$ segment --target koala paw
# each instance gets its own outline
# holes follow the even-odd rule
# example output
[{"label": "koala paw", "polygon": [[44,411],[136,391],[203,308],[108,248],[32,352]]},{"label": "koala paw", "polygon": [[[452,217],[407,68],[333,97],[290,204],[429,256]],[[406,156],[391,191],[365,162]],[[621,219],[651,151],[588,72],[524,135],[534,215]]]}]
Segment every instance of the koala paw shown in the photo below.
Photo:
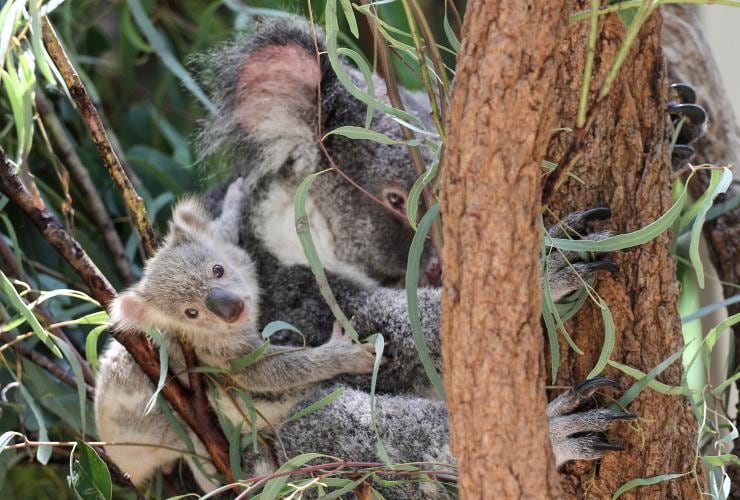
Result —
[{"label": "koala paw", "polygon": [[[341,373],[356,374],[371,374],[374,367],[376,351],[374,345],[370,343],[356,343],[345,331],[339,322],[335,320],[333,328],[332,335],[328,343],[332,348],[338,351],[339,355],[338,361],[343,369]],[[381,361],[385,362],[385,356]]]},{"label": "koala paw", "polygon": [[[548,256],[548,264],[550,288],[553,300],[557,302],[576,290],[583,288],[584,282],[588,282],[595,278],[597,271],[605,270],[615,273],[619,270],[618,265],[603,254],[593,255],[593,259],[584,260],[585,255],[578,252],[565,251],[561,252],[554,248]],[[592,231],[590,223],[594,221],[603,221],[611,217],[611,211],[607,208],[594,208],[585,211],[572,213],[565,217],[548,231],[549,235],[554,238],[588,239],[597,241],[611,236],[611,231]]]},{"label": "koala paw", "polygon": [[708,115],[702,107],[696,104],[696,92],[689,84],[677,83],[670,86],[671,96],[668,105],[668,109],[674,128],[682,123],[672,153],[672,165],[675,170],[684,166],[693,156],[695,151],[690,144],[700,137],[707,131]]},{"label": "koala paw", "polygon": [[589,400],[596,390],[603,388],[619,388],[615,381],[602,377],[597,377],[582,382],[559,396],[548,404],[547,409],[549,420],[549,429],[551,442],[558,467],[566,462],[573,460],[593,460],[601,458],[605,451],[623,451],[624,447],[617,443],[610,443],[604,439],[603,433],[607,432],[615,420],[634,420],[638,416],[632,413],[601,408],[572,413]]}]

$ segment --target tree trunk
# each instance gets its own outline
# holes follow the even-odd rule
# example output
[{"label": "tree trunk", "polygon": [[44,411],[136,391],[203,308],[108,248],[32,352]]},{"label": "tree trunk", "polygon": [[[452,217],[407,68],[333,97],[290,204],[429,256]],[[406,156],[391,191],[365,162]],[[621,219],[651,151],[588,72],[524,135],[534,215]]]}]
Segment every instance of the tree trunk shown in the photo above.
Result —
[{"label": "tree trunk", "polygon": [[[573,171],[585,184],[569,179],[552,199],[550,206],[560,217],[574,210],[606,205],[612,209],[611,229],[619,233],[634,231],[655,220],[671,206],[671,175],[668,144],[670,132],[666,112],[667,84],[661,50],[661,17],[654,13],[643,28],[607,100],[600,108],[580,159]],[[677,307],[678,290],[674,260],[669,254],[670,235],[664,235],[632,251],[613,255],[621,270],[618,276],[601,276],[595,288],[610,307],[616,326],[616,343],[611,359],[647,372],[683,346]],[[628,447],[624,453],[608,453],[597,467],[589,463],[569,464],[562,479],[563,488],[570,497],[609,498],[619,486],[631,479],[690,471],[693,465],[696,425],[685,398],[664,396],[647,388],[630,406],[630,410],[640,414],[639,432],[624,423],[617,426],[610,435]],[[585,354],[579,357],[561,341],[560,383],[572,384],[584,378],[594,366],[603,343],[603,327],[600,311],[590,303],[568,325],[568,329]],[[572,127],[577,108],[588,34],[588,21],[572,24],[562,50],[563,61],[555,90],[561,127]],[[592,95],[601,83],[624,37],[625,28],[616,14],[600,17]],[[621,498],[695,498],[700,495],[691,475],[677,480],[631,490]],[[551,141],[547,158],[558,162],[571,143],[568,134],[560,134]],[[673,386],[680,383],[681,365],[677,362],[658,377],[662,381]],[[635,380],[608,366],[604,374],[617,380],[626,388]],[[579,1],[579,10],[590,8],[590,2]]]},{"label": "tree trunk", "polygon": [[[663,33],[669,77],[673,81],[690,83],[696,88],[699,102],[708,112],[711,123],[706,135],[694,145],[697,153],[694,163],[735,164],[740,158],[740,130],[709,46],[703,35],[695,7],[684,5],[666,7]],[[731,285],[740,283],[740,207],[736,207],[714,220],[707,221],[704,228],[704,234],[713,264],[720,279],[729,284],[724,286],[724,296],[728,298],[738,293],[736,287]],[[735,169],[733,182],[727,193],[718,197],[718,204],[740,195],[740,173]],[[732,498],[740,498],[740,467],[732,466],[728,468],[733,481]],[[740,360],[740,323],[734,326],[735,339],[734,354],[735,364]],[[727,308],[730,315],[740,313],[740,304],[736,303]],[[703,184],[707,185],[707,176],[702,176]]]},{"label": "tree trunk", "polygon": [[461,466],[459,485],[463,498],[502,498],[528,497],[534,491],[539,499],[559,496],[559,481],[550,447],[546,415],[544,346],[539,317],[539,252],[541,235],[539,230],[541,161],[556,118],[552,91],[558,72],[555,55],[567,27],[568,1],[540,3],[469,1],[463,29],[463,41],[448,118],[443,188],[445,286],[442,301],[443,312],[441,329],[444,353],[444,371],[450,420],[452,450]]},{"label": "tree trunk", "polygon": [[[483,497],[487,487],[496,489],[502,499],[536,493],[538,498],[556,495],[544,423],[542,340],[537,323],[538,309],[536,202],[532,195],[540,190],[538,175],[541,139],[554,127],[574,127],[588,36],[588,22],[571,23],[565,36],[559,37],[560,18],[552,11],[534,10],[470,1],[448,123],[447,153],[444,159],[445,275],[442,331],[453,451],[461,462],[460,492],[466,497]],[[613,209],[612,229],[619,233],[634,231],[654,221],[671,207],[670,130],[666,109],[668,84],[661,49],[662,18],[655,13],[643,28],[607,100],[601,106],[573,171],[584,183],[570,179],[553,195],[550,207],[558,216],[597,205]],[[616,324],[617,340],[611,359],[647,372],[682,347],[674,260],[669,253],[670,235],[665,234],[639,248],[614,255],[622,270],[618,276],[602,276],[595,287],[610,307]],[[560,482],[568,497],[609,498],[617,488],[631,479],[691,471],[693,466],[697,425],[684,398],[664,396],[647,389],[629,407],[641,416],[637,431],[622,423],[610,435],[628,447],[625,452],[608,454],[599,464],[581,463],[567,465]],[[561,342],[562,357],[558,383],[571,384],[583,379],[594,366],[604,340],[600,310],[588,303],[567,327],[585,354],[579,357]],[[600,18],[592,92],[597,91],[623,39],[626,29],[613,13]],[[726,228],[732,213],[712,225],[710,238],[720,272],[737,273],[736,240]],[[697,498],[700,492],[690,474],[683,478],[631,490],[621,498]],[[709,160],[733,160],[738,142],[732,119],[710,108],[710,116],[724,116],[717,127],[727,148],[718,153],[702,143]],[[546,159],[558,162],[571,146],[572,134],[559,133],[549,143]],[[680,384],[681,368],[678,362],[662,373],[658,379],[670,385]],[[698,34],[678,28],[668,40],[674,49]],[[604,373],[627,387],[635,380],[608,366]],[[697,84],[710,73],[697,65],[685,80]],[[578,1],[577,11],[589,8],[592,2]],[[562,40],[557,54],[551,51],[553,40]],[[550,118],[553,111],[559,118],[553,125]],[[707,87],[716,91],[716,80]]]}]

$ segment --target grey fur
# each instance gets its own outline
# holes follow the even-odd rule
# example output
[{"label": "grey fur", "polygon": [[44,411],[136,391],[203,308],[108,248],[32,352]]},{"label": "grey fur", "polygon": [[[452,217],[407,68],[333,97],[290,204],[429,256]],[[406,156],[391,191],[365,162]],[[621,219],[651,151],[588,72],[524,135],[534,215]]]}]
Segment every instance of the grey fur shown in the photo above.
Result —
[{"label": "grey fur", "polygon": [[[211,222],[202,217],[205,212],[194,200],[185,200],[176,207],[170,232],[163,247],[148,261],[142,281],[116,298],[111,307],[111,316],[117,328],[127,330],[137,328],[160,328],[168,352],[171,370],[186,384],[184,359],[174,332],[181,332],[192,344],[203,365],[228,369],[231,362],[254,351],[263,342],[255,326],[259,295],[251,258],[234,244],[237,227],[233,222],[235,210],[225,210],[219,221]],[[331,338],[320,346],[304,348],[270,345],[266,354],[248,367],[229,375],[233,383],[251,395],[259,418],[254,424],[261,429],[277,425],[289,415],[295,403],[312,392],[312,385],[344,373],[367,374],[373,370],[374,350],[371,345],[354,343],[340,328],[334,328]],[[144,416],[145,405],[154,393],[153,384],[119,343],[112,341],[101,358],[98,375],[95,408],[100,436],[104,441],[155,444],[182,449],[184,445],[159,408]],[[166,467],[182,455],[176,451],[111,445],[108,450],[111,457],[138,484],[145,480],[159,467]],[[226,321],[209,311],[205,298],[215,286],[243,300],[251,310],[232,321]],[[211,403],[236,425],[242,423],[249,410],[242,406],[236,408],[220,390],[210,395]],[[241,206],[242,182],[235,182],[226,197],[227,206]],[[194,467],[194,472],[201,487],[208,488],[210,482]],[[192,307],[199,311],[199,316],[191,320],[183,311]],[[225,270],[221,277],[210,271],[215,262]],[[196,451],[203,453],[204,448],[193,434]],[[248,433],[252,426],[248,424],[243,427]]]},{"label": "grey fur", "polygon": [[[305,20],[281,19],[265,23],[249,36],[243,36],[199,58],[209,68],[204,80],[218,109],[204,126],[199,142],[205,155],[220,154],[233,167],[232,178],[246,178],[240,243],[254,259],[262,292],[259,325],[283,319],[300,329],[310,345],[322,345],[335,319],[321,296],[295,236],[292,201],[301,181],[308,175],[330,167],[316,141],[317,119],[323,133],[344,125],[363,126],[367,107],[351,95],[339,81],[325,56],[321,56],[318,69],[310,64],[316,57],[310,25]],[[351,318],[362,337],[381,332],[388,342],[388,360],[379,373],[378,390],[390,420],[384,436],[400,451],[394,458],[400,461],[417,460],[425,454],[448,458],[446,413],[441,402],[422,398],[430,393],[430,385],[421,366],[409,325],[405,291],[398,288],[405,274],[408,248],[414,233],[409,225],[366,197],[339,175],[332,172],[319,176],[310,191],[308,203],[311,230],[327,272],[327,278],[341,308]],[[347,391],[339,401],[280,430],[281,439],[291,454],[316,451],[339,455],[348,461],[369,458],[378,462],[372,437],[364,426],[359,430],[346,422],[368,422],[370,415],[367,378],[341,377],[340,381]],[[329,135],[324,141],[327,151],[343,172],[381,200],[385,189],[395,188],[407,193],[417,177],[404,147]],[[424,336],[436,366],[441,369],[439,289],[420,287],[419,299]],[[558,299],[584,286],[573,272],[583,271],[588,281],[600,266],[584,262],[572,267],[558,255],[552,255],[550,265],[551,288]],[[401,140],[398,124],[386,114],[375,112],[371,128]],[[402,91],[408,110],[427,121],[430,109],[423,96]],[[220,213],[225,185],[206,195],[207,207],[215,214]],[[310,77],[314,70],[320,73],[321,113],[317,108]],[[575,216],[564,222],[576,225],[583,236],[590,237],[588,217]],[[300,342],[300,337],[287,331],[276,335],[275,340],[288,344]],[[403,435],[418,422],[422,439],[410,439],[406,447]],[[382,81],[374,80],[375,95],[387,101]],[[424,422],[390,416],[423,413]],[[245,462],[265,464],[264,458],[247,457]],[[318,30],[318,50],[325,51],[323,36]],[[347,66],[346,70],[362,88],[362,80]],[[286,71],[287,61],[302,71]],[[426,495],[418,487],[412,499]],[[599,454],[588,452],[580,455],[589,459]],[[429,248],[425,257],[434,257]]]}]

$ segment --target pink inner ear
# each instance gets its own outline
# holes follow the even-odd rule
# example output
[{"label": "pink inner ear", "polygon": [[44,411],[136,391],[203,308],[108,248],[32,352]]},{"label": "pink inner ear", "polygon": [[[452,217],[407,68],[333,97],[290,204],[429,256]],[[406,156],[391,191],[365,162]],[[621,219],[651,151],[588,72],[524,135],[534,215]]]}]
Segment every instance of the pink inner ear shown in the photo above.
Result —
[{"label": "pink inner ear", "polygon": [[315,103],[316,91],[321,79],[320,70],[314,55],[295,45],[271,45],[259,49],[250,54],[242,66],[240,73],[237,100],[237,118],[244,129],[251,132],[256,129],[275,112],[301,116],[307,108]]},{"label": "pink inner ear", "polygon": [[126,328],[130,328],[144,323],[146,316],[146,306],[144,300],[133,292],[124,292],[115,299],[111,305],[111,319],[116,323]]}]

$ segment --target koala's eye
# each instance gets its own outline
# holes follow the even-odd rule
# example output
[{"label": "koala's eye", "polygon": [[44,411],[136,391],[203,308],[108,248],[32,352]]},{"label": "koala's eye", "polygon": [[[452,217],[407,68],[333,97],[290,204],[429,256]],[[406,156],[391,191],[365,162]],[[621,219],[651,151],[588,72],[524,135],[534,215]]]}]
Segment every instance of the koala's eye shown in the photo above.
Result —
[{"label": "koala's eye", "polygon": [[401,212],[405,211],[406,198],[405,194],[399,191],[395,190],[388,189],[384,193],[386,203],[392,208],[396,210]]},{"label": "koala's eye", "polygon": [[217,278],[221,278],[224,274],[224,267],[219,264],[215,264],[212,268],[213,275]]},{"label": "koala's eye", "polygon": [[189,308],[185,310],[185,315],[190,319],[195,319],[198,317],[199,313],[197,309],[193,308]]}]

